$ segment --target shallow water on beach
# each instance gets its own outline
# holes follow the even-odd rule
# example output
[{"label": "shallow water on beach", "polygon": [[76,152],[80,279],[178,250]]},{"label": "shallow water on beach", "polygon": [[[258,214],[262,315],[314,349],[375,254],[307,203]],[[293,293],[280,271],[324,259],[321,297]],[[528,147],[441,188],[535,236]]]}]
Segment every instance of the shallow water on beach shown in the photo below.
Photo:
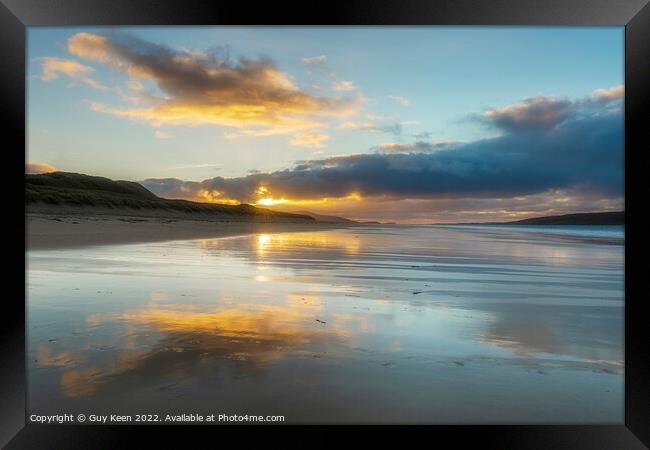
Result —
[{"label": "shallow water on beach", "polygon": [[227,238],[28,252],[28,407],[31,413],[86,413],[161,414],[174,413],[286,415],[286,422],[331,423],[620,423],[623,419],[623,371],[624,254],[623,227],[396,226],[354,227],[329,231],[265,234]]}]

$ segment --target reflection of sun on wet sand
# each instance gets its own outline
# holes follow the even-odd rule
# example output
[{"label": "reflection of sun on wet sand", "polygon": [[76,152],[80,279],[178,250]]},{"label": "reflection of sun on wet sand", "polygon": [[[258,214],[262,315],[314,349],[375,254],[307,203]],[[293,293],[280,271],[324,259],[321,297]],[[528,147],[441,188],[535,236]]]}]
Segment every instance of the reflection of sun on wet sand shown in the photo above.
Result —
[{"label": "reflection of sun on wet sand", "polygon": [[360,246],[359,237],[354,235],[346,235],[335,238],[331,235],[324,233],[293,232],[295,233],[277,234],[263,234],[258,237],[258,244],[257,251],[261,255],[271,247],[276,251],[284,249],[295,251],[296,248],[302,248],[307,247],[312,249],[316,248],[329,249],[339,249],[345,253],[351,255],[358,253]]},{"label": "reflection of sun on wet sand", "polygon": [[[272,253],[288,252],[293,253],[300,249],[308,249],[312,251],[340,251],[347,255],[353,255],[359,252],[360,246],[360,240],[358,235],[350,234],[335,236],[314,231],[324,231],[315,229],[313,230],[300,230],[284,233],[276,233],[264,232],[257,235],[254,241],[249,241],[253,246],[253,250],[258,257],[262,258]],[[233,242],[228,239],[207,239],[196,242],[199,247],[208,250],[220,250],[241,246],[240,242]]]}]

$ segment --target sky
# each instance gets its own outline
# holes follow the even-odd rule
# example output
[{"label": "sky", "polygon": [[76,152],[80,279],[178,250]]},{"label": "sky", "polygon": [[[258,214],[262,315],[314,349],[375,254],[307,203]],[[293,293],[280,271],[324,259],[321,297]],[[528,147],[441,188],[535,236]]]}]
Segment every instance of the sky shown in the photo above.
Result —
[{"label": "sky", "polygon": [[27,172],[38,173],[59,170],[139,182],[162,197],[231,204],[248,203],[285,211],[306,210],[358,219],[414,223],[501,221],[541,215],[624,209],[623,126],[624,28],[618,27],[141,27],[51,28],[32,27],[28,29]]}]

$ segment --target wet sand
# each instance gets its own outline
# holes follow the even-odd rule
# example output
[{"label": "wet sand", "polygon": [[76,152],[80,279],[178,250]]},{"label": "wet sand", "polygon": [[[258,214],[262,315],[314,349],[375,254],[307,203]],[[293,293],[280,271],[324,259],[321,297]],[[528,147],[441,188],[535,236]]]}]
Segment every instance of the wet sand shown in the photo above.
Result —
[{"label": "wet sand", "polygon": [[128,215],[113,215],[107,214],[95,215],[73,214],[69,215],[55,214],[29,213],[26,220],[26,236],[27,248],[31,250],[59,249],[103,245],[108,245],[206,238],[214,238],[262,233],[316,231],[349,226],[345,224],[339,224],[299,222],[264,222],[197,219],[198,220],[170,217],[152,217]]},{"label": "wet sand", "polygon": [[86,413],[159,414],[174,413],[286,415],[286,423],[325,423],[602,424],[623,423],[623,244],[611,244],[623,231],[565,232],[557,228],[532,232],[520,228],[401,226],[360,227],[312,232],[260,233],[248,236],[65,249],[28,252],[28,408],[31,413]]}]

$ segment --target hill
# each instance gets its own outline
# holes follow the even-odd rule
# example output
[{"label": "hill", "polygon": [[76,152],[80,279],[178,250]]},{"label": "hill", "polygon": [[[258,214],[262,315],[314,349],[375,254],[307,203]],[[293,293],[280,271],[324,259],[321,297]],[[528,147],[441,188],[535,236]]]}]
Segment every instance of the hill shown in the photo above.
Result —
[{"label": "hill", "polygon": [[549,216],[525,219],[516,221],[508,222],[508,224],[529,225],[624,225],[625,221],[625,214],[622,210],[617,212],[608,212],[586,213],[569,214],[556,216]]},{"label": "hill", "polygon": [[222,219],[249,220],[291,221],[311,222],[315,220],[312,216],[274,211],[246,204],[236,205],[227,205],[195,202],[184,200],[163,199],[157,196],[138,183],[127,181],[115,181],[107,178],[67,172],[54,172],[42,174],[26,174],[25,179],[25,198],[28,212],[58,212],[67,213],[71,211],[89,212],[101,210],[119,214],[153,215],[157,216],[170,215],[176,216],[190,214]]},{"label": "hill", "polygon": [[331,223],[358,223],[356,221],[342,217],[336,216],[318,214],[308,211],[293,211],[294,214],[306,215],[311,217],[320,222]]},{"label": "hill", "polygon": [[127,196],[153,200],[159,198],[154,194],[138,183],[127,181],[114,181],[107,178],[74,173],[58,172],[38,174],[26,174],[26,185],[28,192],[49,193],[54,195],[57,193],[62,194],[65,190],[69,193],[75,192],[79,193],[83,191],[87,193],[110,193],[120,196]]}]

